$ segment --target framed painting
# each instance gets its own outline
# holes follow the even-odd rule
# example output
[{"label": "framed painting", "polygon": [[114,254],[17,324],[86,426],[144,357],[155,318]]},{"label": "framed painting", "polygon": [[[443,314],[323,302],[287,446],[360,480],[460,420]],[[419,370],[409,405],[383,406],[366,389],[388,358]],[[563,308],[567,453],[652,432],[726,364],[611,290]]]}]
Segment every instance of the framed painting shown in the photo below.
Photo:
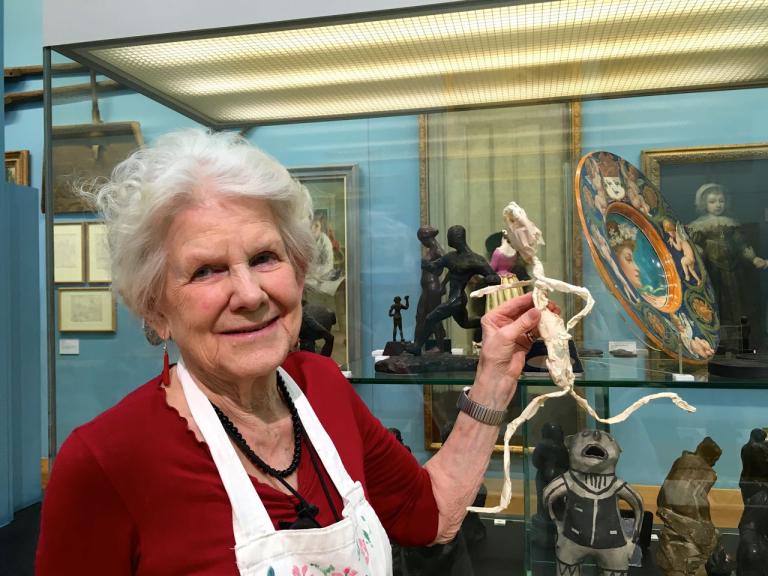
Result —
[{"label": "framed painting", "polygon": [[116,303],[111,288],[59,288],[58,293],[58,319],[60,332],[116,332],[116,316],[117,312]]},{"label": "framed painting", "polygon": [[107,283],[111,282],[111,264],[106,233],[106,225],[101,222],[89,222],[87,225],[87,283]]},{"label": "framed painting", "polygon": [[112,123],[53,126],[51,134],[51,156],[53,164],[53,195],[54,213],[90,212],[92,208],[85,205],[76,192],[77,187],[96,178],[109,178],[114,167],[144,143],[139,122],[116,122]]},{"label": "framed painting", "polygon": [[357,289],[359,274],[359,244],[357,237],[359,212],[357,206],[359,196],[356,165],[328,165],[313,167],[300,167],[288,169],[292,175],[307,188],[313,202],[312,230],[317,244],[317,253],[305,280],[305,310],[314,309],[320,317],[326,318],[333,338],[331,357],[344,369],[348,369],[351,360],[361,357],[361,344],[358,323],[360,316],[360,296]]},{"label": "framed painting", "polygon": [[28,150],[21,150],[19,151],[9,151],[5,152],[5,166],[6,182],[14,184],[28,186],[30,185],[29,172],[30,154]]},{"label": "framed painting", "polygon": [[720,352],[739,351],[744,347],[759,348],[768,345],[768,321],[766,317],[768,297],[768,195],[764,186],[768,179],[768,143],[643,150],[641,154],[642,168],[651,181],[658,186],[664,198],[686,228],[688,234],[703,260],[714,289],[720,318]]},{"label": "framed painting", "polygon": [[54,271],[54,282],[58,284],[63,283],[85,283],[84,260],[84,245],[83,222],[75,223],[57,223],[53,225]]}]

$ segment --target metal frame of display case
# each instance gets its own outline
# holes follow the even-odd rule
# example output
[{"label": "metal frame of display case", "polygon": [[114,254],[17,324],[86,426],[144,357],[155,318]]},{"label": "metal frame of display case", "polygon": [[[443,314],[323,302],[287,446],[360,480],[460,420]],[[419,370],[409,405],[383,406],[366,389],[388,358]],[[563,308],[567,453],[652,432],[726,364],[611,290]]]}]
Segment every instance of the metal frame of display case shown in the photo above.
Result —
[{"label": "metal frame of display case", "polygon": [[[651,353],[647,359],[642,358],[642,366],[633,365],[621,359],[585,359],[585,374],[577,383],[593,400],[601,414],[608,414],[612,392],[616,395],[627,389],[692,391],[699,395],[711,390],[732,390],[735,396],[744,391],[768,391],[768,381],[756,380],[707,378],[705,369],[689,367],[696,380],[689,382],[673,382],[670,376],[677,368],[675,359],[659,358]],[[54,200],[52,192],[53,168],[50,143],[53,131],[52,72],[52,50],[77,59],[77,54],[68,47],[45,47],[44,52],[44,89],[46,96],[44,108],[45,146],[44,178],[45,182],[46,272],[48,319],[47,351],[48,355],[48,442],[50,457],[55,457],[58,445],[56,404],[57,400],[55,311],[56,307],[53,271],[53,244]],[[469,373],[433,376],[427,375],[384,375],[373,372],[370,366],[363,367],[352,363],[350,381],[357,386],[385,387],[407,385],[418,392],[421,387],[422,399],[427,398],[429,388],[470,385],[474,376]],[[522,467],[522,503],[515,516],[527,522],[531,515],[531,433],[527,424],[522,430],[523,442],[519,452],[522,456],[517,459]],[[419,128],[422,134],[419,150],[423,157],[419,169],[422,199],[420,220],[423,224],[428,218],[427,174],[423,143],[426,124],[422,116],[419,120]],[[572,131],[569,136],[576,157],[581,149],[581,104],[571,100]],[[575,224],[567,248],[573,257],[570,261],[574,270],[581,270],[583,264],[582,243],[577,233],[578,228]],[[529,396],[529,386],[541,386],[545,381],[534,379],[522,379],[518,387],[522,402],[526,402]],[[267,25],[260,29],[274,29],[314,25],[318,20],[307,22]],[[185,107],[177,103],[164,101],[151,94],[146,94],[173,109],[187,114]],[[121,78],[120,83],[145,93],[147,87]],[[454,6],[424,8],[423,13],[455,10]],[[206,37],[218,32],[188,34],[184,37]],[[109,69],[88,63],[97,71],[109,73]],[[483,2],[484,7],[497,2]],[[398,111],[392,114],[402,115],[407,112]],[[493,495],[487,504],[494,504]],[[498,518],[510,518],[509,513]],[[634,418],[642,419],[642,412]],[[425,110],[413,110],[420,113]]]}]

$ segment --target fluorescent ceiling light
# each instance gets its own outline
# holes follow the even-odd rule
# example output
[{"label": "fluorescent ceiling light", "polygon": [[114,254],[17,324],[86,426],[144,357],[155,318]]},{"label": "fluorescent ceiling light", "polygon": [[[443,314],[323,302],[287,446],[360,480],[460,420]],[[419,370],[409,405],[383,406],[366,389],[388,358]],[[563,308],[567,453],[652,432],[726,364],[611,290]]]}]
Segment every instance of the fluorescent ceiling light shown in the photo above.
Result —
[{"label": "fluorescent ceiling light", "polygon": [[219,127],[464,107],[512,104],[604,96],[768,84],[768,0],[560,0],[450,12],[269,31],[249,31],[202,38],[157,41],[136,45],[100,45],[73,48],[68,52],[205,123]]}]

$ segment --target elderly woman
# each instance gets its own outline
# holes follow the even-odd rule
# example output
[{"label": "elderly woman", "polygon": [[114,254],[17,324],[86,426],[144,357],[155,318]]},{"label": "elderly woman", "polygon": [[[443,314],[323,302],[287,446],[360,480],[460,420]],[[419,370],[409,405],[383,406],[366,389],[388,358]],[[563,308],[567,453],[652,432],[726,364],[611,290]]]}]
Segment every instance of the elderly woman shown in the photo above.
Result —
[{"label": "elderly woman", "polygon": [[306,352],[293,352],[300,328],[302,289],[315,244],[310,230],[311,200],[283,167],[233,134],[186,131],[166,136],[124,161],[94,197],[107,222],[114,267],[113,284],[129,308],[149,323],[165,341],[173,339],[181,353],[179,363],[169,368],[166,354],[162,373],[97,418],[75,430],[61,448],[46,492],[37,558],[38,574],[220,574],[267,575],[352,574],[386,575],[392,572],[389,538],[410,546],[452,540],[483,478],[498,431],[500,417],[512,397],[539,315],[528,296],[509,302],[484,318],[485,344],[473,388],[461,398],[462,412],[444,446],[423,468],[367,408],[331,360]]}]

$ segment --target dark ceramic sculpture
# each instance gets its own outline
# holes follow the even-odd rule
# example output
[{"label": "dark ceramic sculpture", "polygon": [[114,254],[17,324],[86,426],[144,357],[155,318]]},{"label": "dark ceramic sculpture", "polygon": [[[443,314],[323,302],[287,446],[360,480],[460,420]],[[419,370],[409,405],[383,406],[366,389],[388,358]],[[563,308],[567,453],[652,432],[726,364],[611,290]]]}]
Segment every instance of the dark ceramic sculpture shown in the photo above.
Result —
[{"label": "dark ceramic sculpture", "polygon": [[[569,453],[564,441],[564,435],[562,429],[558,424],[547,423],[542,426],[541,433],[542,438],[536,446],[532,458],[532,464],[537,469],[536,478],[537,511],[532,520],[533,526],[533,540],[536,545],[543,547],[549,547],[555,544],[556,531],[555,526],[549,515],[547,508],[544,504],[543,493],[546,486],[550,484],[553,480],[567,471],[569,467]],[[562,511],[555,508],[555,515],[560,516]]]},{"label": "dark ceramic sculpture", "polygon": [[328,308],[318,304],[308,303],[304,299],[302,302],[302,322],[299,335],[299,343],[300,349],[315,352],[317,340],[323,340],[323,345],[319,354],[330,357],[332,353],[334,341],[334,337],[332,333],[332,328],[336,323],[336,316],[334,311]]},{"label": "dark ceramic sculpture", "polygon": [[466,229],[462,226],[456,225],[449,228],[447,234],[448,244],[453,250],[441,257],[422,263],[422,268],[439,275],[446,268],[448,272],[449,292],[447,300],[434,308],[426,317],[423,325],[418,326],[413,345],[406,347],[406,350],[416,355],[421,354],[421,350],[428,336],[434,332],[436,324],[451,317],[464,329],[474,329],[480,327],[480,317],[469,317],[467,310],[468,297],[466,293],[467,282],[475,275],[483,276],[486,285],[499,284],[500,279],[490,266],[486,259],[471,250],[466,241]]},{"label": "dark ceramic sculpture", "polygon": [[393,320],[393,329],[392,342],[396,341],[396,336],[399,329],[400,335],[400,341],[405,343],[405,339],[403,335],[402,324],[402,315],[401,311],[409,309],[409,296],[406,294],[404,304],[399,296],[394,297],[393,303],[390,307],[388,314]]},{"label": "dark ceramic sculpture", "polygon": [[[423,265],[441,258],[444,254],[443,250],[436,238],[438,230],[430,226],[421,226],[417,232],[417,237],[426,251],[425,257],[422,261],[421,282],[421,293],[416,312],[416,334],[420,333],[427,329],[426,324],[426,317],[441,303],[442,297],[445,292],[445,284],[441,279],[441,272],[435,273]],[[433,337],[436,349],[442,351],[446,333],[442,321],[437,321],[430,325],[430,332],[426,334],[426,339]]]},{"label": "dark ceramic sculpture", "polygon": [[713,467],[721,455],[721,448],[709,437],[705,437],[694,452],[685,451],[673,464],[660,490],[657,500],[657,514],[663,523],[656,555],[656,564],[666,576],[706,576],[705,564],[718,545],[719,534],[711,520],[708,494],[717,478]]},{"label": "dark ceramic sculpture", "polygon": [[[551,482],[544,490],[543,501],[556,525],[557,531],[556,554],[558,575],[580,576],[582,563],[590,557],[594,560],[603,576],[618,576],[628,574],[629,563],[639,538],[643,514],[642,498],[634,489],[615,475],[615,469],[621,450],[618,444],[610,434],[597,430],[587,430],[566,438],[565,442],[569,452],[570,469]],[[619,506],[620,499],[626,501],[633,511],[633,531],[631,537],[625,536]],[[558,503],[562,503],[562,513],[555,510]]]},{"label": "dark ceramic sculpture", "polygon": [[749,441],[741,448],[742,472],[739,483],[744,504],[744,510],[739,526],[740,537],[737,553],[737,576],[768,576],[768,445],[766,441],[766,432],[761,429],[752,429]]},{"label": "dark ceramic sculpture", "polygon": [[766,443],[766,433],[763,429],[757,428],[751,431],[749,440],[741,449],[742,472],[739,481],[739,485],[744,503],[755,493],[768,487],[768,443]]}]

